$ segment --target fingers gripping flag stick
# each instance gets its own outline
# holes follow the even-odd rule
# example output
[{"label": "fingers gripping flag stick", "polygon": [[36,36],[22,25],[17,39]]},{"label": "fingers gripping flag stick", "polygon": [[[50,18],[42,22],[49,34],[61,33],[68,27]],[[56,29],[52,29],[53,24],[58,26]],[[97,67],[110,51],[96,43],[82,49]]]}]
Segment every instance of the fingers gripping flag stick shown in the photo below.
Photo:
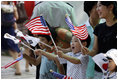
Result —
[{"label": "fingers gripping flag stick", "polygon": [[43,16],[38,16],[40,17],[37,17],[31,20],[27,23],[25,25],[28,29],[28,30],[32,32],[32,34],[36,34],[49,35],[57,51],[58,51],[58,50],[55,43],[53,39],[50,31],[44,19],[43,20]]},{"label": "fingers gripping flag stick", "polygon": [[2,67],[0,67],[5,69],[14,64],[23,59],[23,51],[25,50],[21,49],[21,53],[20,57],[19,57],[13,61],[9,63]]},{"label": "fingers gripping flag stick", "polygon": [[50,71],[54,77],[56,77],[60,79],[72,79],[72,77],[69,77],[61,74],[53,71],[54,70],[50,70]]},{"label": "fingers gripping flag stick", "polygon": [[88,33],[86,25],[79,26],[77,27],[72,24],[71,20],[68,15],[64,15],[66,16],[65,19],[66,22],[72,32],[78,39],[80,43],[81,47],[83,47],[81,43],[80,39],[83,40],[87,39],[88,37]]}]

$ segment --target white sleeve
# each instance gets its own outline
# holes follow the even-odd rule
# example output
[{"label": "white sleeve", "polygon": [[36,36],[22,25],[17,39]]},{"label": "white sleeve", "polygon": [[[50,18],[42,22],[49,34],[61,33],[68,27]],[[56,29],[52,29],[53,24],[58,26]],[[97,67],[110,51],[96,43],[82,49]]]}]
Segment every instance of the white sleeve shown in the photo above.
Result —
[{"label": "white sleeve", "polygon": [[67,63],[67,60],[63,58],[60,58],[57,54],[58,61],[59,59],[60,64],[64,64]]},{"label": "white sleeve", "polygon": [[[67,60],[63,58],[60,58],[57,54],[58,61],[59,59],[60,64],[64,64],[67,63]],[[71,54],[71,52],[68,52],[68,53],[65,54],[68,55],[70,56]]]},{"label": "white sleeve", "polygon": [[83,64],[87,64],[89,60],[89,59],[88,55],[81,55],[80,60],[82,65]]}]

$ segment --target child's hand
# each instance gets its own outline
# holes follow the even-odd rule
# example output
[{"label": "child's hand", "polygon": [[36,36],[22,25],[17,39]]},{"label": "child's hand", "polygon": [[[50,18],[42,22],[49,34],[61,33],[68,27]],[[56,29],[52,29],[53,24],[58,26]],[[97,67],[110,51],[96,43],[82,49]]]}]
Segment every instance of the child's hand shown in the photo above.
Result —
[{"label": "child's hand", "polygon": [[37,49],[33,52],[37,55],[40,55],[42,51],[41,49]]},{"label": "child's hand", "polygon": [[[59,54],[58,53],[54,45],[51,49],[54,53],[55,51],[55,54]],[[57,46],[57,49],[60,50],[59,48],[61,48]]]},{"label": "child's hand", "polygon": [[89,53],[90,52],[89,49],[83,46],[81,50],[82,54],[85,55]]},{"label": "child's hand", "polygon": [[59,52],[57,53],[59,57],[63,58],[63,54],[65,54],[61,51],[57,51]]}]

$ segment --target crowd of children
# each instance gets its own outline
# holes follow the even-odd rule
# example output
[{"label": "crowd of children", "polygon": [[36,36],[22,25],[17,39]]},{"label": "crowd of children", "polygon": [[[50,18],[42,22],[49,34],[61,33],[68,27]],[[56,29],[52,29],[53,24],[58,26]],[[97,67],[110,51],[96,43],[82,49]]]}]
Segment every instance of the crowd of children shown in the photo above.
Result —
[{"label": "crowd of children", "polygon": [[[72,77],[74,79],[84,79],[89,78],[102,79],[100,78],[107,79],[116,79],[117,77],[117,2],[115,1],[100,1],[96,2],[92,1],[86,1],[84,2],[84,6],[85,6],[91,7],[89,11],[86,7],[84,7],[85,12],[88,14],[89,18],[89,19],[86,24],[87,29],[84,29],[88,31],[88,36],[86,39],[82,40],[81,38],[77,37],[74,35],[70,37],[69,35],[69,39],[71,38],[70,44],[70,48],[66,49],[64,49],[59,46],[60,44],[60,37],[58,36],[59,32],[57,32],[55,26],[50,26],[49,22],[47,22],[49,29],[55,42],[57,46],[57,50],[52,41],[52,40],[49,35],[38,35],[38,37],[40,40],[40,41],[45,43],[53,47],[53,49],[46,46],[40,43],[38,43],[39,48],[37,49],[35,49],[34,54],[38,55],[37,56],[37,58],[33,58],[30,56],[26,54],[23,54],[23,57],[27,60],[28,60],[30,64],[32,64],[36,66],[40,64],[40,70],[39,78],[42,79],[55,79],[57,78],[53,76],[50,71],[51,69],[56,72]],[[92,57],[100,53],[104,53],[108,61],[108,70],[106,74],[103,74],[97,65],[92,62]],[[104,23],[100,24],[98,24],[99,22],[99,18],[104,18],[106,21]],[[21,74],[20,70],[19,66],[15,74],[17,75]],[[16,53],[20,51],[18,51],[10,48],[9,50],[13,53],[14,50]],[[6,28],[14,28],[12,27],[5,27],[2,24],[2,31],[4,27],[5,29],[6,31],[7,29]],[[91,74],[93,75],[87,75],[90,70],[92,70],[93,71]],[[67,64],[65,69],[63,66],[63,64]],[[85,34],[78,31],[78,34]],[[93,69],[89,69],[90,64]],[[15,22],[11,25],[13,26],[14,23],[14,27],[15,26]],[[94,64],[95,66],[95,73],[94,73]],[[88,6],[89,3],[91,3],[92,4]],[[35,11],[34,14],[37,14]],[[95,29],[95,30],[92,29],[96,28]]]}]

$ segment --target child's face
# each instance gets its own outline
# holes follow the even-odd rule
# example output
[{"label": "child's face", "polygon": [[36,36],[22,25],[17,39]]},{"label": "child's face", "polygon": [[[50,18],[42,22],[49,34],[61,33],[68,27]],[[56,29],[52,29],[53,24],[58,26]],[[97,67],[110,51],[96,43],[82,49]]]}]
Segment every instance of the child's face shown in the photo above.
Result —
[{"label": "child's face", "polygon": [[[47,44],[48,44],[48,40],[44,37],[39,37],[41,42],[43,42]],[[39,44],[39,45],[41,49],[45,49],[48,48],[44,45],[40,43]]]},{"label": "child's face", "polygon": [[114,71],[116,67],[116,65],[114,61],[110,59],[109,58],[108,69],[110,71]]},{"label": "child's face", "polygon": [[71,44],[71,48],[73,53],[77,53],[81,51],[81,47],[79,41],[78,40],[74,35],[72,38]]}]

